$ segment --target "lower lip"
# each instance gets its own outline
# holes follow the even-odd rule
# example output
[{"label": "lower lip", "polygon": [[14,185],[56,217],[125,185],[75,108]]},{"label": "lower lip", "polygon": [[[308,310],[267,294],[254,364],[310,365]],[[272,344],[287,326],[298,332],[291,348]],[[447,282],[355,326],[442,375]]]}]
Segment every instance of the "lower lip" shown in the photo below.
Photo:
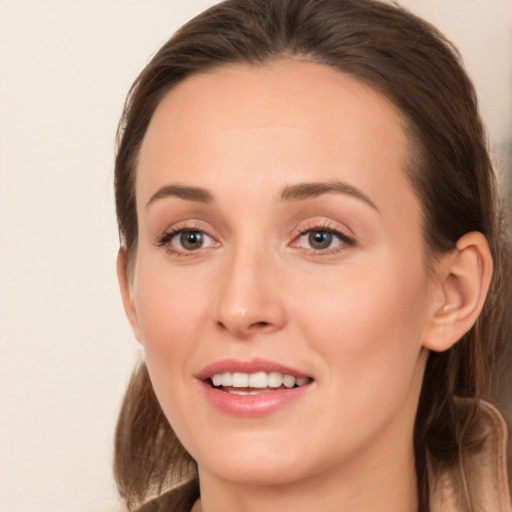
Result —
[{"label": "lower lip", "polygon": [[217,409],[224,413],[237,416],[251,417],[267,415],[284,407],[294,401],[299,399],[305,395],[311,387],[311,383],[299,387],[287,389],[277,389],[273,391],[265,391],[260,393],[247,395],[237,395],[222,391],[211,386],[205,382],[201,382],[208,401]]}]

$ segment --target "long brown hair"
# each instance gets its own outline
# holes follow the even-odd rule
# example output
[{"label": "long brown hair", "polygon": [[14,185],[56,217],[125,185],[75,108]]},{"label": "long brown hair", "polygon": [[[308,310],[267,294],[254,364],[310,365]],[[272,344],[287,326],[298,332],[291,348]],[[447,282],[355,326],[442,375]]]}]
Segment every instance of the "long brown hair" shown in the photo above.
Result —
[{"label": "long brown hair", "polygon": [[[477,401],[484,396],[505,407],[504,386],[498,364],[506,359],[506,300],[509,266],[495,179],[477,106],[475,91],[453,46],[431,25],[400,8],[375,0],[228,0],[208,9],[181,28],[155,55],[136,80],[129,93],[118,131],[118,148],[115,166],[116,204],[121,244],[127,255],[129,275],[135,261],[138,234],[134,187],[138,152],[152,115],[162,98],[178,83],[194,74],[227,64],[259,65],[281,58],[298,58],[324,64],[349,74],[376,89],[394,103],[405,118],[411,156],[408,171],[410,182],[422,206],[427,268],[431,266],[438,255],[453,248],[460,237],[469,231],[480,231],[487,237],[493,257],[495,271],[486,305],[475,326],[449,351],[429,355],[415,426],[414,441],[421,510],[428,510],[428,484],[425,453],[444,464],[459,463],[463,473],[465,455],[477,441],[472,433],[477,420]],[[115,473],[119,490],[130,509],[170,484],[195,475],[195,463],[181,445],[163,414],[152,389],[147,369],[142,362],[135,370],[124,399],[116,433]],[[469,398],[462,404],[453,399],[457,395]]]}]

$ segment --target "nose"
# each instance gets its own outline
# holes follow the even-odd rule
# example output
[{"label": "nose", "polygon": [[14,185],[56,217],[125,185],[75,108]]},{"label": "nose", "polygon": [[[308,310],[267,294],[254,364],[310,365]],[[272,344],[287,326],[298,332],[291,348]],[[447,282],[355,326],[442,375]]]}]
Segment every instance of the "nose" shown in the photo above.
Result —
[{"label": "nose", "polygon": [[220,328],[227,331],[233,336],[239,339],[247,338],[257,333],[270,333],[282,329],[286,322],[286,311],[284,305],[282,290],[280,286],[281,273],[272,255],[266,255],[261,252],[245,250],[236,252],[226,263],[227,268],[224,274],[215,309],[215,321]]}]

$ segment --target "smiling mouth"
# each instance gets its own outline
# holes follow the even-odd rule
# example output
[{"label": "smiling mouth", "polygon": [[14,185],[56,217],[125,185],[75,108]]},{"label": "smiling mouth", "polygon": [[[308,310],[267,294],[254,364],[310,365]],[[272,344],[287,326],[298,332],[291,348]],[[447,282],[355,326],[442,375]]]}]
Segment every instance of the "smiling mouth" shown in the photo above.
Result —
[{"label": "smiling mouth", "polygon": [[301,387],[310,384],[313,379],[306,377],[298,377],[278,372],[267,372],[261,371],[253,373],[231,372],[218,373],[207,379],[207,383],[213,388],[228,393],[238,395],[251,395],[275,391],[281,389],[291,389]]}]

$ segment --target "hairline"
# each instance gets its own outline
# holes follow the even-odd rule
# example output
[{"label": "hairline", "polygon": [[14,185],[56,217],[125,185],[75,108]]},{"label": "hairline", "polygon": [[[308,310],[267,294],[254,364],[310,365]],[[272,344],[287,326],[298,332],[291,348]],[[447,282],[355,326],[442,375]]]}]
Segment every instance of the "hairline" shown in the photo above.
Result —
[{"label": "hairline", "polygon": [[[421,226],[424,256],[424,265],[428,278],[433,275],[438,258],[442,251],[436,250],[429,242],[429,233],[428,216],[424,202],[421,196],[421,189],[415,182],[415,174],[421,170],[424,148],[418,128],[413,121],[400,106],[391,93],[375,80],[366,79],[354,72],[345,70],[334,64],[327,59],[315,54],[298,53],[286,48],[266,57],[257,60],[245,59],[214,63],[202,69],[194,70],[170,84],[165,85],[154,91],[153,97],[157,98],[141,137],[132,154],[132,161],[130,165],[133,200],[136,204],[136,187],[141,149],[151,122],[157,109],[164,99],[177,87],[184,83],[189,79],[197,76],[214,74],[219,71],[242,67],[251,68],[261,68],[287,60],[321,65],[352,78],[383,98],[392,106],[405,137],[404,158],[403,171],[414,195],[420,204],[421,220]],[[122,237],[121,249],[126,251],[127,259],[127,274],[130,280],[133,278],[135,267],[139,233],[138,214],[136,210],[136,230],[131,249],[127,251],[125,236]]]}]

